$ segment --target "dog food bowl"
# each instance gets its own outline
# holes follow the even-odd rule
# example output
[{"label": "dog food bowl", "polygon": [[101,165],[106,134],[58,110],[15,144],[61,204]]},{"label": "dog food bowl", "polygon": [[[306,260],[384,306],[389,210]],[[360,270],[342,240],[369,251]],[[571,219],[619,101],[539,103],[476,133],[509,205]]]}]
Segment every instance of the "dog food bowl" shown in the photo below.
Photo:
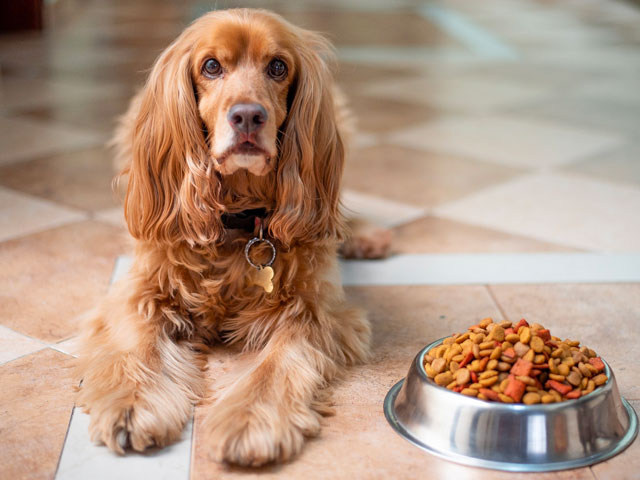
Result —
[{"label": "dog food bowl", "polygon": [[632,443],[638,432],[638,418],[629,403],[620,396],[613,372],[605,361],[605,371],[609,381],[591,393],[578,399],[556,403],[530,405],[489,402],[460,394],[439,386],[427,377],[423,364],[425,352],[442,343],[442,339],[427,346],[418,353],[410,367],[407,377],[396,384],[387,394],[384,404],[385,415],[391,426],[403,437],[423,450],[451,461],[472,466],[510,471],[536,472],[567,469],[590,465],[607,459],[619,453]]}]

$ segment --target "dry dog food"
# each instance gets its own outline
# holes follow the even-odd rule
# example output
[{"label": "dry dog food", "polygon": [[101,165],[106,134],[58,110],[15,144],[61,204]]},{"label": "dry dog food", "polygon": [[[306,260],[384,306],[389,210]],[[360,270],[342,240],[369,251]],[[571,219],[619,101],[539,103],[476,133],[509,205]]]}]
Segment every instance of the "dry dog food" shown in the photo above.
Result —
[{"label": "dry dog food", "polygon": [[471,327],[465,333],[453,335],[444,339],[443,343],[429,350],[424,357],[424,368],[428,376],[438,384],[461,394],[497,402],[533,404],[558,402],[578,398],[591,392],[608,381],[604,363],[591,348],[581,346],[579,341],[563,340],[550,334],[548,330],[538,323],[529,324],[524,318],[515,324],[509,321],[496,323],[490,318],[486,318]]}]

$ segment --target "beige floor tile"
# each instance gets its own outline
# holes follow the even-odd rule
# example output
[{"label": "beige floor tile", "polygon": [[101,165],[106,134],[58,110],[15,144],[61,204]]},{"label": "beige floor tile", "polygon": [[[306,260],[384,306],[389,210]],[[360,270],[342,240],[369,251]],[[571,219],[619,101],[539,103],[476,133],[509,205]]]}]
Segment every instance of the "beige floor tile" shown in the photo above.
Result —
[{"label": "beige floor tile", "polygon": [[557,252],[576,251],[574,249],[517,235],[513,235],[496,230],[476,226],[433,216],[427,216],[398,227],[394,229],[393,252],[406,254],[425,253],[493,253],[538,252]]},{"label": "beige floor tile", "polygon": [[438,216],[549,242],[581,249],[613,252],[636,251],[640,242],[640,218],[637,214],[640,204],[640,189],[591,180],[587,178],[562,174],[537,174],[520,178],[502,185],[470,195],[460,200],[437,208],[435,212]]},{"label": "beige floor tile", "polygon": [[462,197],[481,189],[511,179],[524,171],[521,169],[470,160],[446,154],[425,152],[417,149],[388,145],[383,145],[354,151],[345,168],[344,179],[344,187],[396,201],[423,207],[430,207]]},{"label": "beige floor tile", "polygon": [[[390,99],[366,97],[361,95],[351,95],[348,100],[348,104],[355,118],[357,130],[367,132],[384,133],[420,124],[439,117],[438,113],[433,109],[414,103]],[[395,85],[395,82],[389,82],[389,85]]]},{"label": "beige floor tile", "polygon": [[472,75],[461,75],[456,77],[442,78],[433,78],[428,76],[373,83],[364,89],[364,93],[379,98],[384,98],[411,103],[417,102],[432,107],[452,111],[461,111],[486,112],[541,100],[550,96],[549,89],[502,81],[476,78]]},{"label": "beige floor tile", "polygon": [[94,211],[116,206],[119,202],[111,186],[115,173],[115,169],[113,165],[113,152],[101,147],[62,154],[12,164],[0,168],[0,184],[13,189],[82,210]]},{"label": "beige floor tile", "polygon": [[0,365],[8,362],[20,357],[42,349],[46,348],[46,344],[23,335],[0,325]]},{"label": "beige floor tile", "polygon": [[62,106],[69,103],[82,103],[89,107],[95,100],[120,96],[124,94],[130,95],[132,93],[129,88],[124,85],[116,83],[104,83],[73,81],[61,81],[30,78],[14,78],[10,77],[2,81],[0,88],[0,110],[21,110],[39,108],[46,106],[51,107]]},{"label": "beige floor tile", "polygon": [[635,352],[638,338],[640,338],[640,324],[637,320],[640,315],[640,284],[619,284],[593,285],[497,285],[491,287],[497,301],[510,320],[525,318],[530,322],[538,322],[550,329],[553,335],[579,340],[594,350],[609,363],[615,374],[622,395],[628,399],[640,399],[640,359],[629,352]]},{"label": "beige floor tile", "polygon": [[108,139],[112,136],[117,122],[117,118],[123,115],[126,111],[133,94],[114,98],[102,99],[95,99],[91,101],[76,100],[58,105],[50,105],[36,106],[26,109],[20,109],[19,118],[31,119],[39,121],[54,122],[61,125],[68,125],[90,130],[101,134]]},{"label": "beige floor tile", "polygon": [[359,93],[363,87],[374,81],[381,81],[386,79],[389,82],[415,75],[416,71],[412,69],[388,68],[390,67],[360,65],[347,62],[340,62],[335,74],[335,79],[339,86],[349,92]]},{"label": "beige floor tile", "polygon": [[[634,480],[638,478],[640,470],[640,435],[635,440],[623,453],[609,460],[593,466],[592,469],[598,480]],[[637,413],[640,412],[640,400],[630,401],[630,403]]]},{"label": "beige floor tile", "polygon": [[504,115],[447,118],[394,133],[388,137],[391,142],[405,146],[469,157],[514,167],[543,168],[570,163],[588,155],[593,155],[613,148],[621,144],[622,140],[619,136],[548,121],[533,120],[520,117]]},{"label": "beige floor tile", "polygon": [[88,131],[84,131],[76,127],[70,127],[31,120],[4,117],[0,117],[0,159],[0,165],[45,155],[65,152],[76,149],[91,147],[102,144],[107,137]]},{"label": "beige floor tile", "polygon": [[87,216],[83,212],[65,207],[15,191],[0,186],[0,241],[2,241],[76,221],[82,220]]},{"label": "beige floor tile", "polygon": [[106,291],[116,257],[127,251],[123,230],[102,223],[88,221],[68,225],[0,244],[0,262],[3,266],[3,274],[0,278],[0,302],[3,306],[0,323],[16,331],[47,342],[56,342],[73,336],[77,331],[77,317],[97,304]]},{"label": "beige floor tile", "polygon": [[0,424],[2,428],[2,438],[0,452],[0,479],[38,479],[53,478],[66,433],[73,405],[74,397],[71,363],[72,357],[47,349],[1,366],[0,371]]},{"label": "beige floor tile", "polygon": [[638,187],[640,183],[640,143],[637,142],[626,145],[622,148],[587,159],[583,161],[572,164],[563,169],[568,172],[582,174],[594,179],[610,181],[625,184],[629,184]]},{"label": "beige floor tile", "polygon": [[307,11],[300,9],[286,11],[285,16],[288,20],[298,25],[315,30],[329,33],[329,38],[337,45],[347,45],[352,46],[373,44],[398,46],[413,45],[447,45],[455,42],[432,23],[409,11],[367,11],[348,10],[336,11],[336,9]]}]

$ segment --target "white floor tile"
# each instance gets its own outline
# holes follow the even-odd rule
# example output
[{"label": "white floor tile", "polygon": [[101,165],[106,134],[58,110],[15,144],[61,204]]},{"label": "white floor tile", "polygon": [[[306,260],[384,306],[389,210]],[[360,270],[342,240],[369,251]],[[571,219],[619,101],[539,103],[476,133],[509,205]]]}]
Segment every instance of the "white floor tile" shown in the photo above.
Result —
[{"label": "white floor tile", "polygon": [[610,252],[639,251],[640,244],[640,189],[624,185],[607,183],[577,176],[550,173],[525,176],[495,187],[489,188],[456,201],[435,208],[435,214],[442,217],[581,249]]},{"label": "white floor tile", "polygon": [[578,128],[552,121],[540,121],[504,115],[488,115],[475,117],[461,116],[435,121],[393,133],[387,138],[390,142],[405,146],[459,155],[515,167],[526,167],[534,169],[541,169],[568,163],[615,147],[623,143],[624,139],[616,135],[601,133],[595,130]]},{"label": "white floor tile", "polygon": [[2,364],[31,353],[46,348],[46,344],[32,338],[25,336],[5,327],[0,325],[0,364]]},{"label": "white floor tile", "polygon": [[0,187],[0,241],[6,240],[72,222],[86,219],[87,215],[83,212],[60,206],[50,202],[5,188]]},{"label": "white floor tile", "polygon": [[122,457],[111,452],[104,446],[95,445],[91,442],[88,431],[89,417],[75,407],[72,417],[56,476],[56,480],[129,480],[139,480],[146,479],[163,480],[188,479],[189,475],[192,432],[192,421],[189,421],[182,434],[182,438],[179,442],[161,449],[157,449],[144,454],[134,453],[128,453]]},{"label": "white floor tile", "polygon": [[123,255],[117,258],[116,261],[110,282],[112,284],[123,278],[127,274],[131,267],[133,263],[133,256]]},{"label": "white floor tile", "polygon": [[94,214],[96,219],[113,225],[118,227],[122,227],[126,228],[126,222],[124,218],[124,211],[122,206],[112,208],[99,211]]},{"label": "white floor tile", "polygon": [[342,199],[345,215],[349,218],[354,218],[365,219],[380,226],[391,227],[397,226],[412,221],[425,215],[426,210],[412,206],[349,190],[342,191]]}]

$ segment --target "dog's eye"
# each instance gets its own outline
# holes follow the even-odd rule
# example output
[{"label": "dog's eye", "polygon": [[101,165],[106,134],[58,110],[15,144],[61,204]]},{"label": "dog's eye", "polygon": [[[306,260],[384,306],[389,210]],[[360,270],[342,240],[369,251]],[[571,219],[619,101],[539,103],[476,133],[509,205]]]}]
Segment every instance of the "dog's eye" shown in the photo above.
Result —
[{"label": "dog's eye", "polygon": [[214,78],[218,76],[222,73],[222,68],[219,62],[216,59],[210,58],[205,61],[202,70],[203,74],[211,78]]},{"label": "dog's eye", "polygon": [[268,75],[272,78],[276,80],[283,80],[287,75],[287,66],[282,60],[278,59],[273,59],[269,64],[267,70]]}]

